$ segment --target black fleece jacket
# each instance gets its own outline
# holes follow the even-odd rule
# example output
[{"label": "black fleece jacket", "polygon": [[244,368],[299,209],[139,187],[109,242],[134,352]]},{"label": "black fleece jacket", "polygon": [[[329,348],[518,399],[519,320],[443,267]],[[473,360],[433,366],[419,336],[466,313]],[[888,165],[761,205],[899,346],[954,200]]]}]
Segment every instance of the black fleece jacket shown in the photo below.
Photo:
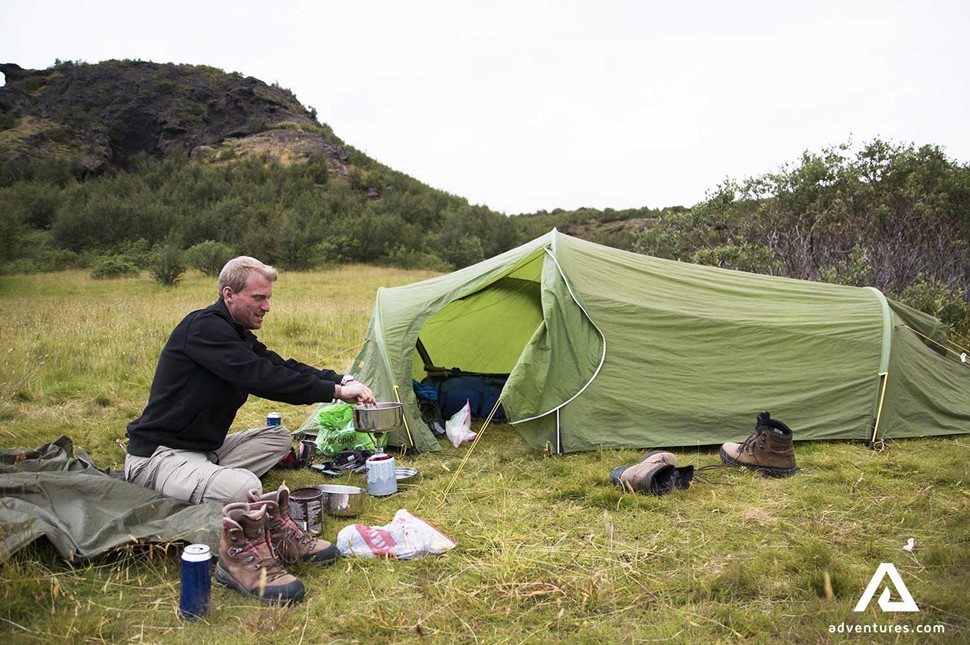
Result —
[{"label": "black fleece jacket", "polygon": [[331,370],[321,370],[291,359],[284,359],[266,348],[251,331],[242,328],[233,321],[222,299],[210,306],[188,314],[175,328],[161,353],[147,403],[142,415],[127,426],[128,454],[149,458],[158,446],[210,452],[221,447],[239,409],[251,394],[267,399],[293,404],[305,404],[333,400],[336,385],[344,376]]}]

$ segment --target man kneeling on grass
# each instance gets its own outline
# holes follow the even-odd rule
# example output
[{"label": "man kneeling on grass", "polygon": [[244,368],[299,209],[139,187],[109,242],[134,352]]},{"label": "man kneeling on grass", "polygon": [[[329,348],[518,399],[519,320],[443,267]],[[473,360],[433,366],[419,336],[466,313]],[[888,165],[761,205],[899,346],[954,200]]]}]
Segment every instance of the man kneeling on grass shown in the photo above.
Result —
[{"label": "man kneeling on grass", "polygon": [[[172,497],[195,503],[224,502],[223,536],[216,579],[259,599],[287,602],[303,597],[303,585],[275,562],[275,557],[330,565],[336,558],[336,549],[328,543],[310,538],[289,517],[287,489],[263,495],[259,477],[283,459],[292,447],[292,437],[284,426],[270,426],[228,434],[235,416],[250,394],[285,403],[302,404],[339,400],[349,403],[376,403],[372,390],[352,377],[280,357],[258,341],[252,330],[260,329],[271,304],[272,286],[278,275],[275,269],[251,257],[241,256],[227,262],[218,280],[219,299],[209,307],[189,313],[175,328],[161,353],[147,404],[141,416],[127,426],[128,443],[125,470],[126,479]],[[272,545],[258,538],[265,523],[273,535]]]}]

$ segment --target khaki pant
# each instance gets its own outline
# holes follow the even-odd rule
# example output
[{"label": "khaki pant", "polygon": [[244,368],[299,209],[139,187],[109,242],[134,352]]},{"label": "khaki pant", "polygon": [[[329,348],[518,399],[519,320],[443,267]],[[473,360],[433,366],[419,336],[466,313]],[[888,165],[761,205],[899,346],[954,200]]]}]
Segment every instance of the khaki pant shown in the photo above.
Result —
[{"label": "khaki pant", "polygon": [[286,456],[292,445],[291,433],[284,426],[269,426],[227,435],[222,447],[212,453],[174,449],[163,446],[158,447],[151,457],[125,456],[125,477],[127,481],[147,487],[168,496],[193,503],[246,501],[246,492],[253,489],[263,492],[259,478]]}]

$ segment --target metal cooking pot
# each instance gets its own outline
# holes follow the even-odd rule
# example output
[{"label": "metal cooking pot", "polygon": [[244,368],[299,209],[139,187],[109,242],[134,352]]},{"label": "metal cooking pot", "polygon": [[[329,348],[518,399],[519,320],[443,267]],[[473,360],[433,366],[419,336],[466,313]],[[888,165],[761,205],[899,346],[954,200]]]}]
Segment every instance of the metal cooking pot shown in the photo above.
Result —
[{"label": "metal cooking pot", "polygon": [[362,512],[365,493],[361,487],[341,485],[321,485],[316,487],[322,494],[322,508],[328,515],[340,517],[355,517]]},{"label": "metal cooking pot", "polygon": [[403,421],[403,407],[401,403],[393,402],[379,402],[375,404],[359,405],[353,408],[354,429],[359,432],[376,433],[381,433],[389,431],[402,425]]}]

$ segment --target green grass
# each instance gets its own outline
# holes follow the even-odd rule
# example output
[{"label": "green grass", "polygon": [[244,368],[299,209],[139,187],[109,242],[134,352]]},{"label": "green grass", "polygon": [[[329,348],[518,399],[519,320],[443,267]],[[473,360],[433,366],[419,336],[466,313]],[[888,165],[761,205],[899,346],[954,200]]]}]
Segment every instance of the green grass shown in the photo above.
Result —
[{"label": "green grass", "polygon": [[[396,496],[366,499],[365,514],[351,521],[328,517],[323,536],[331,540],[346,523],[384,525],[400,507],[434,524],[459,543],[450,553],[409,563],[344,559],[327,569],[290,568],[307,586],[307,601],[288,609],[261,606],[214,584],[212,613],[203,621],[187,623],[177,619],[179,548],[133,546],[94,560],[68,565],[45,542],[31,545],[0,566],[0,633],[15,642],[321,643],[326,642],[600,643],[673,642],[843,642],[847,637],[828,632],[831,624],[946,625],[945,636],[852,635],[853,642],[965,642],[970,636],[970,437],[892,442],[879,454],[854,443],[796,443],[799,474],[780,481],[733,469],[708,469],[691,490],[658,497],[624,494],[607,482],[612,466],[635,463],[642,452],[609,450],[557,457],[529,451],[507,425],[491,425],[459,472],[470,444],[398,460],[421,470],[420,480]],[[103,467],[121,467],[124,452],[115,442],[144,405],[158,353],[172,327],[185,313],[215,300],[214,281],[192,273],[176,288],[161,288],[146,277],[96,282],[81,272],[4,278],[0,293],[5,319],[0,334],[4,365],[0,373],[0,447],[34,447],[67,433]],[[428,274],[367,267],[348,267],[330,272],[284,273],[274,288],[273,309],[259,337],[272,348],[310,363],[341,368],[351,360],[369,319],[375,288],[413,281]],[[862,615],[852,610],[880,561],[894,563],[921,610],[918,614],[882,614],[874,602]],[[256,426],[273,409],[294,428],[312,409],[252,399],[239,413],[237,428]],[[312,471],[273,471],[266,476],[264,487],[313,485],[324,479]],[[718,463],[717,448],[674,450],[680,462],[701,466]],[[911,554],[901,548],[911,536],[918,546]],[[345,483],[363,484],[362,476],[348,476]],[[444,496],[457,471],[456,485]]]}]

